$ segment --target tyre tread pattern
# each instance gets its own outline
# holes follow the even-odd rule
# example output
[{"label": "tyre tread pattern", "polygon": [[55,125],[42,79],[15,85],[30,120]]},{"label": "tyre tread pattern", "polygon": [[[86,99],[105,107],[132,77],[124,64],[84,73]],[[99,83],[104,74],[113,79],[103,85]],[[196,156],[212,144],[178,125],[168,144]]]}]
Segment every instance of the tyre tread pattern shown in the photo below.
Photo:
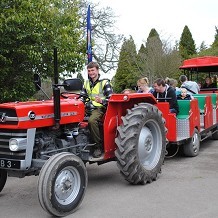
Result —
[{"label": "tyre tread pattern", "polygon": [[[117,160],[117,165],[121,173],[126,180],[132,184],[144,184],[149,183],[157,179],[157,175],[161,172],[161,167],[163,163],[165,155],[166,143],[166,138],[165,133],[166,135],[165,121],[162,115],[162,112],[158,110],[158,108],[153,105],[146,103],[142,103],[133,106],[135,107],[127,110],[127,114],[122,118],[123,124],[117,128],[118,134],[117,138],[114,140],[117,145],[117,149],[115,153]],[[137,155],[137,140],[143,120],[145,120],[147,116],[152,117],[157,121],[160,126],[161,130],[162,138],[162,147],[160,159],[155,167],[151,170],[145,170],[142,165],[141,165]]]}]

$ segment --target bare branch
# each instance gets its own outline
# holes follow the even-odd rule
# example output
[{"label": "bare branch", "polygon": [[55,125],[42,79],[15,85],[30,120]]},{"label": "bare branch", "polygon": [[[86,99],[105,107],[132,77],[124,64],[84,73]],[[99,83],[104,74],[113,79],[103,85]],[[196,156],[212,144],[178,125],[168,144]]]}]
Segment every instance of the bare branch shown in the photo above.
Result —
[{"label": "bare branch", "polygon": [[123,39],[123,35],[115,34],[116,28],[115,23],[116,25],[116,17],[114,13],[110,7],[100,8],[100,3],[95,4],[85,0],[81,0],[81,8],[80,12],[81,20],[81,26],[84,30],[84,36],[86,33],[86,16],[87,10],[89,3],[91,6],[91,15],[92,33],[93,55],[94,59],[98,62],[102,71],[106,73],[117,68],[119,54],[120,50],[120,46]]}]

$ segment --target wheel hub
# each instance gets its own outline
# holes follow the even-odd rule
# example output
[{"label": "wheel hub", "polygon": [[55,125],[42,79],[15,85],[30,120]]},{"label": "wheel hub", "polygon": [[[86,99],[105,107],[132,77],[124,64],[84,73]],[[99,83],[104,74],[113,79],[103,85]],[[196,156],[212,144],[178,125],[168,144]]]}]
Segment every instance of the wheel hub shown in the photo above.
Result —
[{"label": "wheel hub", "polygon": [[148,120],[146,124],[142,128],[139,135],[138,146],[138,155],[140,162],[143,166],[144,168],[149,169],[149,170],[154,168],[158,162],[161,154],[161,146],[160,146],[162,142],[161,138],[161,134],[160,129],[157,123],[152,120]]},{"label": "wheel hub", "polygon": [[198,151],[198,146],[199,142],[198,135],[196,134],[194,134],[193,139],[193,149],[195,153]]},{"label": "wheel hub", "polygon": [[151,150],[152,146],[152,138],[149,136],[148,136],[145,141],[145,147],[146,151],[150,152],[149,151]]},{"label": "wheel hub", "polygon": [[150,152],[152,152],[153,146],[153,137],[151,132],[148,127],[143,127],[143,130],[142,128],[141,132],[138,145],[139,149],[139,153],[142,154],[143,154],[144,157],[148,155],[149,155]]},{"label": "wheel hub", "polygon": [[75,179],[73,174],[68,170],[65,170],[61,172],[57,178],[56,182],[55,183],[55,190],[56,196],[57,196],[59,200],[61,200],[65,201],[71,194],[75,185]]},{"label": "wheel hub", "polygon": [[72,187],[71,183],[73,182],[69,180],[67,180],[63,183],[63,187],[65,191],[67,191]]}]

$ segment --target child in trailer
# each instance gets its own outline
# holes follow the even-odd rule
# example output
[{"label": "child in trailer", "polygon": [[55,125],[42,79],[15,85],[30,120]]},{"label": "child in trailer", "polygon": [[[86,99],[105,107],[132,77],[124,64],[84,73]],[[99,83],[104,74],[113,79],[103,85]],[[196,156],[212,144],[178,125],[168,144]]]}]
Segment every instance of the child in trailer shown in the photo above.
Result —
[{"label": "child in trailer", "polygon": [[186,92],[188,91],[184,88],[180,88],[181,93],[178,95],[177,96],[177,100],[190,100],[194,98]]}]

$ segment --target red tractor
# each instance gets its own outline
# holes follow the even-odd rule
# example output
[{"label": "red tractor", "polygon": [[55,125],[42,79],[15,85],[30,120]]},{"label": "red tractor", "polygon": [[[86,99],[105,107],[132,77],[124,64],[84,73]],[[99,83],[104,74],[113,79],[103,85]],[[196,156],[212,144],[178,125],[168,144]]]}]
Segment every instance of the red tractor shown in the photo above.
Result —
[{"label": "red tractor", "polygon": [[[53,88],[53,100],[18,102],[4,103],[0,105],[0,192],[4,187],[8,176],[13,177],[22,177],[34,175],[39,175],[38,184],[38,197],[42,208],[50,214],[56,216],[64,216],[74,212],[81,202],[85,193],[88,179],[85,165],[88,163],[97,163],[98,165],[112,161],[117,161],[117,165],[123,177],[131,184],[145,184],[156,180],[164,160],[166,148],[166,133],[165,120],[163,116],[168,119],[169,113],[169,104],[159,105],[155,98],[150,94],[113,94],[110,99],[104,119],[99,123],[104,140],[104,155],[100,158],[93,158],[91,150],[94,145],[90,143],[90,136],[85,111],[85,104],[78,98],[81,96],[74,91],[82,89],[82,82],[78,79],[68,79],[60,86],[57,81],[58,76],[56,72]],[[40,78],[36,75],[34,79],[37,87],[40,87]],[[65,87],[66,92],[60,93],[60,87]]]},{"label": "red tractor", "polygon": [[[127,94],[113,94],[110,99],[104,119],[99,124],[104,140],[104,155],[100,158],[92,158],[92,147],[87,119],[85,112],[85,104],[79,99],[80,95],[76,92],[81,89],[83,83],[78,79],[68,79],[62,85],[58,84],[57,70],[55,70],[55,83],[53,87],[53,99],[49,100],[25,102],[15,102],[0,104],[0,192],[4,187],[8,176],[15,177],[23,177],[33,175],[39,175],[38,186],[38,193],[39,201],[43,209],[54,216],[64,216],[74,212],[82,201],[87,187],[87,173],[85,165],[91,163],[103,164],[115,160],[122,176],[131,184],[145,184],[156,180],[164,160],[166,152],[168,157],[176,154],[179,149],[187,156],[192,157],[199,155],[200,142],[210,136],[214,139],[218,139],[218,100],[217,89],[203,91],[191,100],[179,100],[180,111],[178,115],[169,112],[169,102],[159,102],[150,94],[135,93]],[[186,60],[181,68],[191,72],[196,69],[206,72],[218,72],[218,58]],[[36,87],[40,88],[40,78],[36,74],[35,79]],[[59,93],[62,86],[65,88],[66,92]],[[82,96],[88,100],[87,96]]]}]

